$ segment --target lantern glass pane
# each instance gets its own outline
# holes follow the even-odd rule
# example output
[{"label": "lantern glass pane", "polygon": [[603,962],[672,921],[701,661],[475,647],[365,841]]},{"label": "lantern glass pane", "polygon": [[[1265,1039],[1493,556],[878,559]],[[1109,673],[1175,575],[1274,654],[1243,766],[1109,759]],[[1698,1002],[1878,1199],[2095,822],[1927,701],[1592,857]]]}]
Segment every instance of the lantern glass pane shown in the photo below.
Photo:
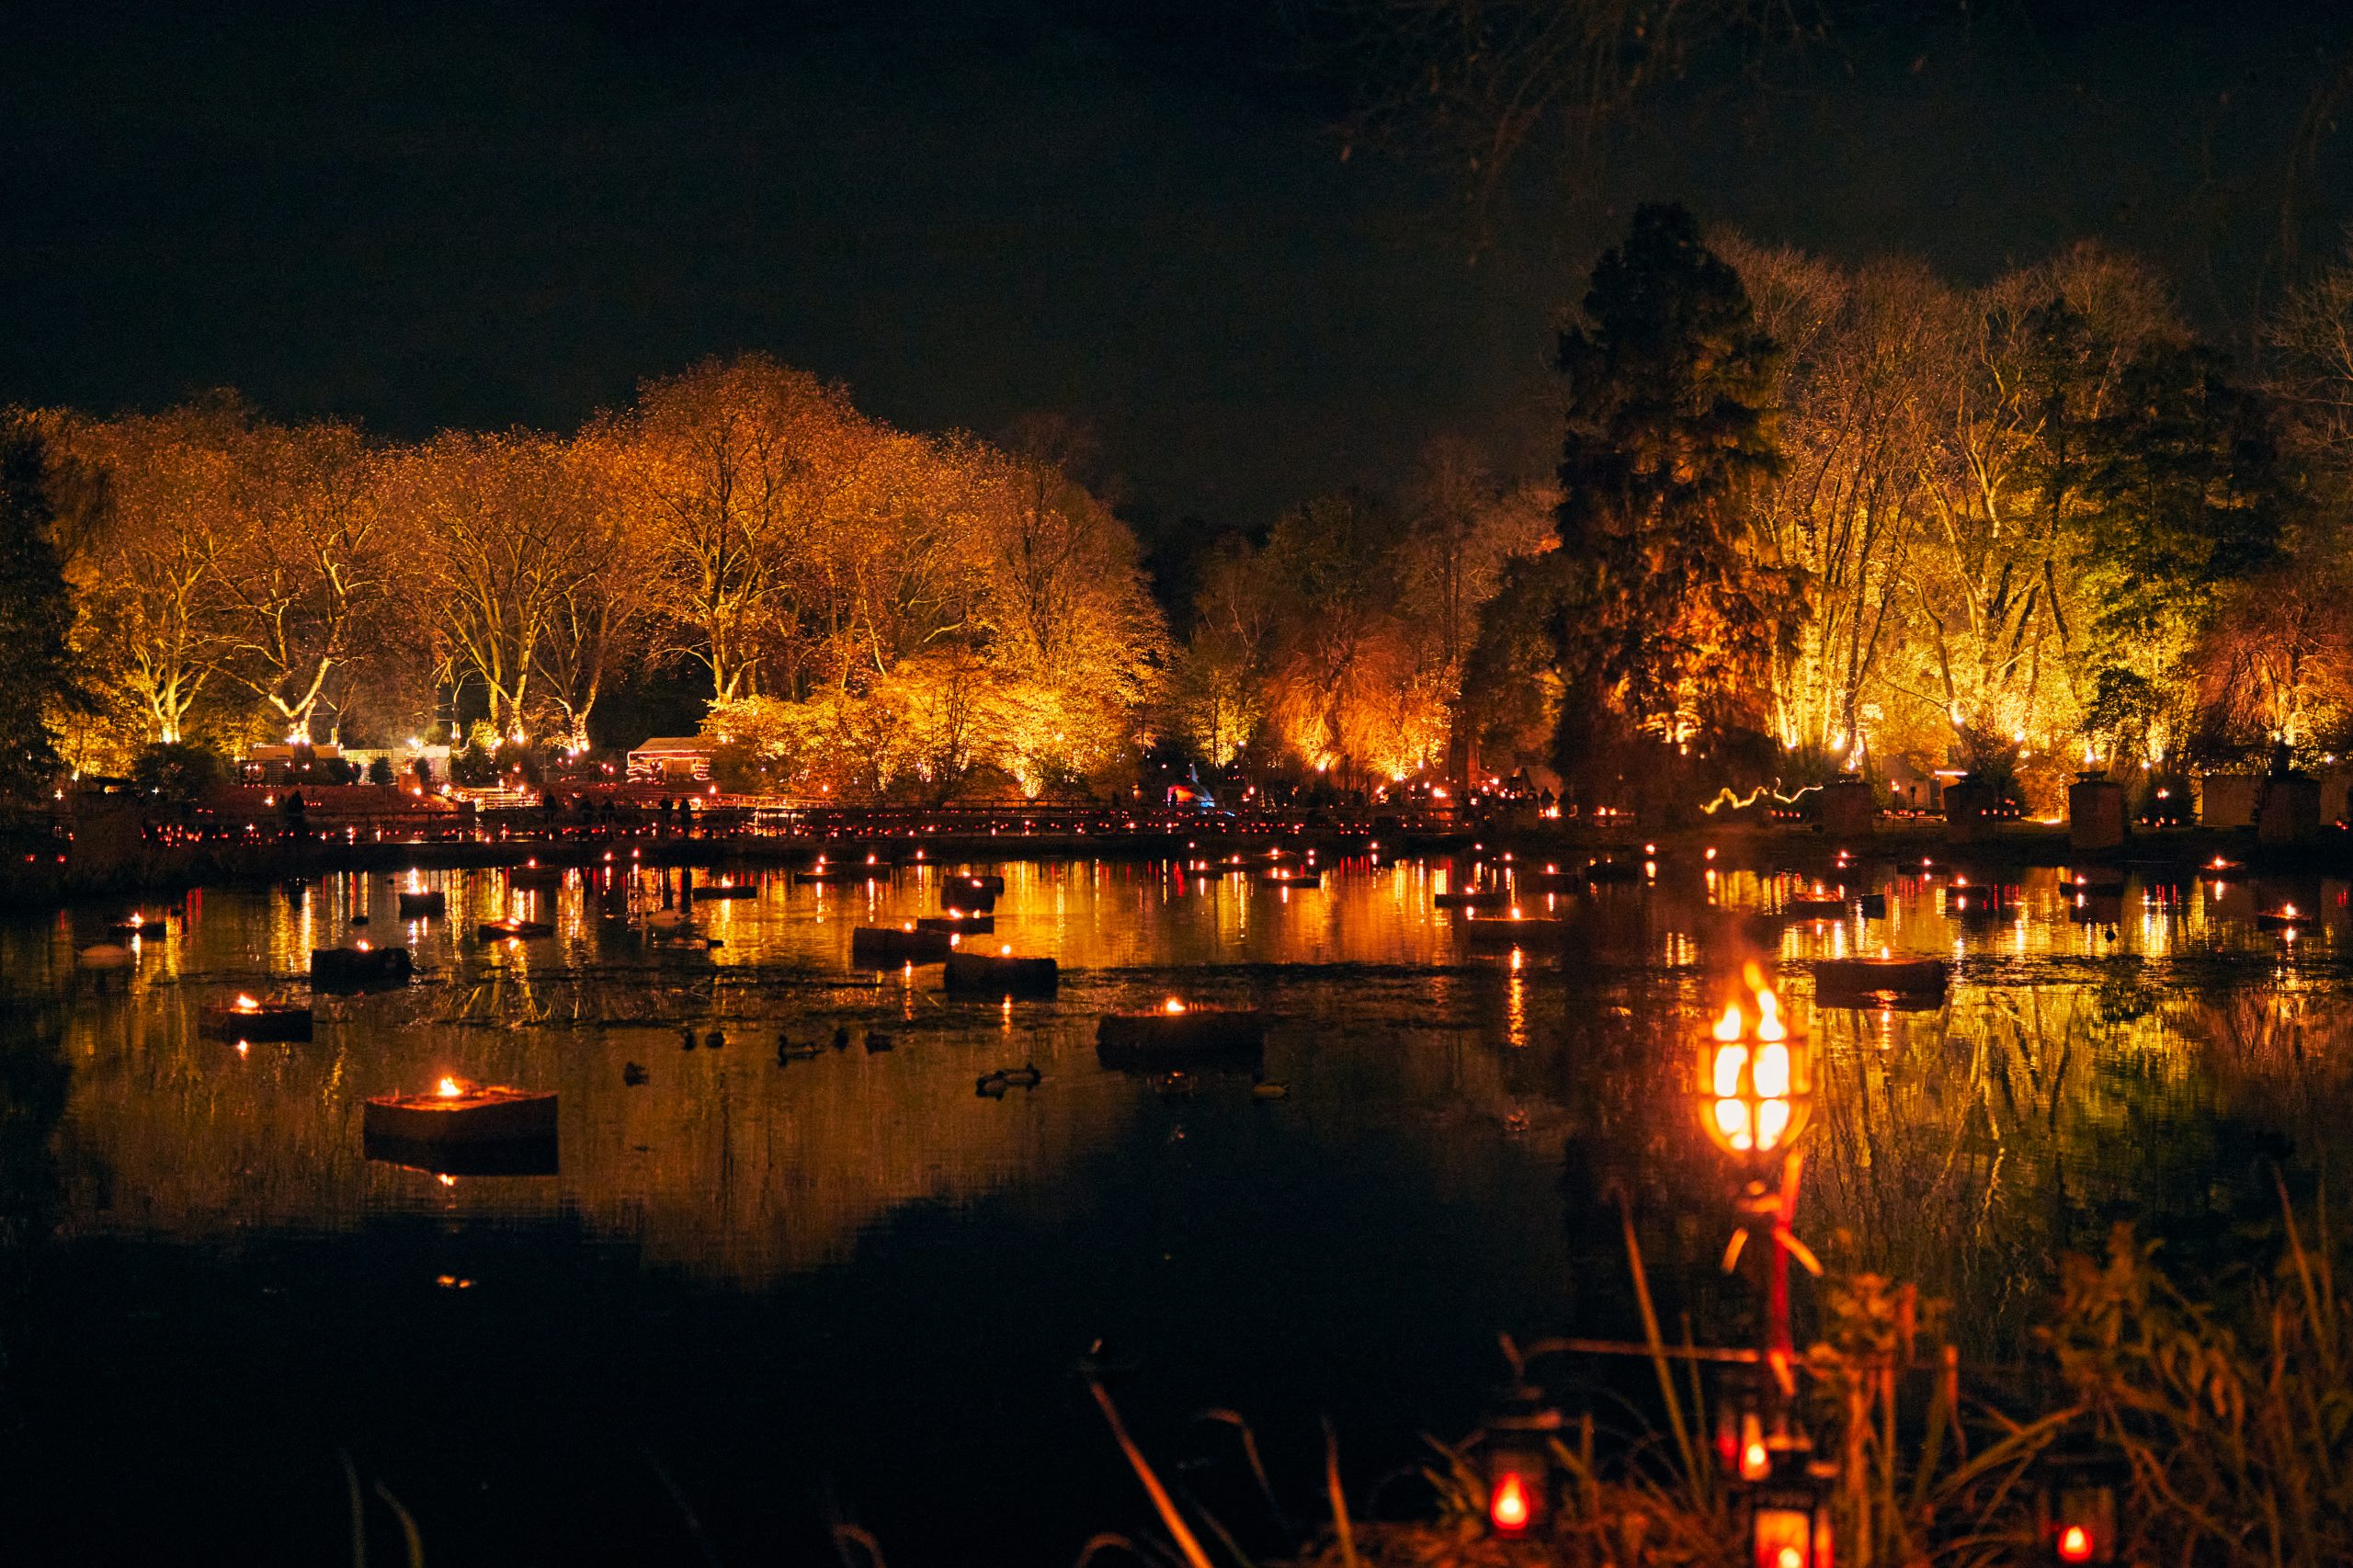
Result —
[{"label": "lantern glass pane", "polygon": [[1759,1506],[1754,1512],[1752,1524],[1753,1568],[1815,1568],[1813,1554],[1813,1520],[1811,1509]]}]

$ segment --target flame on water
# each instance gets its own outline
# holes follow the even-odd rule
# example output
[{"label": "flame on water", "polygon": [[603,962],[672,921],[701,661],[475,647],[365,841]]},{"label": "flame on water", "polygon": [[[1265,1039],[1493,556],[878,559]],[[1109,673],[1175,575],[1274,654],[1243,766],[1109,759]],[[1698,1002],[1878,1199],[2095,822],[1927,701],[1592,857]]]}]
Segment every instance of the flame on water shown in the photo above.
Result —
[{"label": "flame on water", "polygon": [[436,1092],[439,1097],[460,1097],[464,1091],[458,1080],[450,1076],[444,1076],[438,1082]]},{"label": "flame on water", "polygon": [[1186,1004],[1179,999],[1172,996],[1166,999],[1163,1005],[1163,1008],[1165,1013],[1172,1016],[1183,1014],[1187,1010]]},{"label": "flame on water", "polygon": [[236,1011],[249,1013],[260,1011],[261,1005],[258,1000],[249,994],[240,993],[233,1005]]}]

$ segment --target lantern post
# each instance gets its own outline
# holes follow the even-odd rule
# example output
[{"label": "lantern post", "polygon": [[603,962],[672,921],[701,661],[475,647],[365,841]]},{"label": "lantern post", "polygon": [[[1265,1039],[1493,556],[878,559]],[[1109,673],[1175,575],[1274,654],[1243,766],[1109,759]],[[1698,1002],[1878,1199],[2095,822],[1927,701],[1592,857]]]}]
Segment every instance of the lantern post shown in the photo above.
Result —
[{"label": "lantern post", "polygon": [[1748,1537],[1754,1568],[1827,1568],[1833,1560],[1827,1487],[1808,1439],[1790,1424],[1796,1358],[1790,1324],[1789,1263],[1792,1256],[1816,1275],[1821,1266],[1794,1233],[1793,1222],[1804,1168],[1800,1141],[1811,1119],[1813,1093],[1810,1041],[1783,1019],[1778,998],[1755,965],[1746,971],[1746,997],[1732,1000],[1699,1045],[1695,1093],[1701,1125],[1719,1150],[1734,1159],[1745,1179],[1739,1208],[1742,1222],[1724,1256],[1728,1272],[1754,1237],[1766,1246],[1766,1310],[1761,1358],[1768,1374],[1760,1388],[1749,1388],[1718,1444],[1729,1469],[1746,1493]]}]

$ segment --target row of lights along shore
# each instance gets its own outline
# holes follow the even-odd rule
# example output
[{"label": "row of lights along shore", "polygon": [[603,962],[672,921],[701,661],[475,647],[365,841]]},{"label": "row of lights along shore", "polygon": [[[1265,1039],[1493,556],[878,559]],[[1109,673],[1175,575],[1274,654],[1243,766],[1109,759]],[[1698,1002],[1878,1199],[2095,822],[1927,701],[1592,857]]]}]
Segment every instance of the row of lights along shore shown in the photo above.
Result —
[{"label": "row of lights along shore", "polygon": [[[1789,1265],[1791,1258],[1816,1276],[1821,1267],[1793,1230],[1813,1102],[1811,1044],[1781,1014],[1779,999],[1756,965],[1748,966],[1742,989],[1698,1041],[1692,1095],[1702,1128],[1740,1173],[1739,1228],[1724,1257],[1728,1272],[1748,1250],[1763,1249],[1766,1287],[1761,1344],[1751,1350],[1715,1353],[1728,1364],[1715,1396],[1714,1459],[1733,1488],[1752,1568],[1834,1568],[1832,1501],[1840,1475],[1836,1461],[1819,1458],[1794,1410],[1801,1363],[1790,1339]],[[1522,1374],[1483,1425],[1483,1465],[1489,1533],[1506,1540],[1540,1535],[1551,1522],[1564,1473],[1557,1457],[1564,1418]],[[2035,1523],[2042,1561],[2066,1568],[2117,1562],[2120,1458],[2103,1451],[2056,1447],[2039,1458]],[[1648,1356],[1647,1346],[1603,1346],[1585,1342],[1579,1347]]]}]

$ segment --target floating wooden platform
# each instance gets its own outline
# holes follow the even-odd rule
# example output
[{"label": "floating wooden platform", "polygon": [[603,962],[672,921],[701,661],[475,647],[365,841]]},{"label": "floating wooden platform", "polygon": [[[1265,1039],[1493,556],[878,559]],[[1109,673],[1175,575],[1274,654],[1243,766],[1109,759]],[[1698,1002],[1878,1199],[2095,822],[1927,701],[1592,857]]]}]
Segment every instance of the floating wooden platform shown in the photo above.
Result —
[{"label": "floating wooden platform", "polygon": [[1057,960],[1051,957],[1022,957],[955,951],[945,960],[944,986],[950,993],[1014,996],[1052,995],[1058,992],[1059,975]]},{"label": "floating wooden platform", "polygon": [[556,1138],[558,1097],[554,1092],[530,1091],[498,1085],[474,1085],[445,1078],[434,1093],[372,1096],[363,1104],[363,1131],[366,1137],[433,1147],[551,1142]]},{"label": "floating wooden platform", "polygon": [[1470,944],[1500,946],[1525,945],[1546,940],[1557,940],[1565,935],[1570,922],[1562,916],[1490,915],[1467,919],[1456,926],[1457,935]]},{"label": "floating wooden platform", "polygon": [[698,884],[691,887],[691,897],[696,901],[755,898],[758,897],[759,888],[756,882],[726,882]]},{"label": "floating wooden platform", "polygon": [[313,1035],[313,1015],[312,1007],[290,1004],[260,1001],[243,994],[232,1002],[207,1005],[199,1016],[199,1036],[219,1040],[263,1042],[282,1041],[309,1041]]},{"label": "floating wooden platform", "polygon": [[1149,1011],[1103,1014],[1097,1026],[1097,1057],[1102,1065],[1111,1069],[1154,1071],[1206,1063],[1255,1062],[1263,1052],[1264,1021],[1256,1010],[1189,1006],[1174,1013],[1165,1007]]},{"label": "floating wooden platform", "polygon": [[351,993],[404,987],[409,983],[414,968],[411,953],[404,947],[313,949],[311,956],[310,980],[313,993]]},{"label": "floating wooden platform", "polygon": [[1888,999],[1935,1004],[1943,998],[1949,981],[1949,964],[1940,958],[1859,956],[1819,960],[1813,963],[1817,1006],[1877,1006]]},{"label": "floating wooden platform", "polygon": [[861,968],[893,968],[907,964],[926,965],[946,961],[953,948],[948,932],[898,927],[858,927],[852,931],[851,963]]}]

